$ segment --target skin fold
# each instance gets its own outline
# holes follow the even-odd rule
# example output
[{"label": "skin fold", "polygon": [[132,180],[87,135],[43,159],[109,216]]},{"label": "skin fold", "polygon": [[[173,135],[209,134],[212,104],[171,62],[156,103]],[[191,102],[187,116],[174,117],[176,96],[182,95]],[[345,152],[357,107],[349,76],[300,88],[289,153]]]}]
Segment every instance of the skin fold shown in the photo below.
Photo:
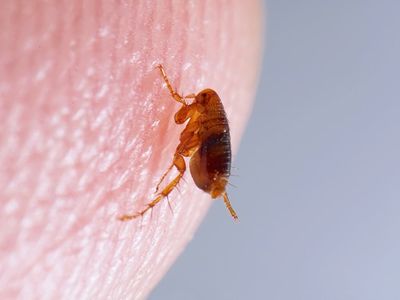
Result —
[{"label": "skin fold", "polygon": [[[165,200],[141,219],[128,222],[117,221],[117,216],[139,210],[154,197],[154,190],[159,178],[170,164],[184,126],[175,125],[173,115],[180,107],[170,96],[156,67],[160,62],[164,66],[173,86],[182,94],[196,93],[205,88],[214,88],[221,98],[230,122],[234,154],[252,106],[260,64],[262,27],[261,4],[257,1],[157,1],[157,5],[152,1],[17,1],[7,0],[0,3],[0,117],[2,124],[0,131],[0,299],[138,299],[145,298],[189,242],[211,203],[210,196],[196,188],[189,173],[170,198],[173,214]],[[220,218],[231,218],[228,213]]]}]

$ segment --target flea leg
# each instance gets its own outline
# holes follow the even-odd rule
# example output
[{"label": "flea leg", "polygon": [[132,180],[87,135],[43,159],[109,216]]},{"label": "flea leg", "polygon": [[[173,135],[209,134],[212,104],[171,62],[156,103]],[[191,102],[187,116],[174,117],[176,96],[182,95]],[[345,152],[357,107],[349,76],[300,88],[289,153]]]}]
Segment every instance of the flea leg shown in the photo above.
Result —
[{"label": "flea leg", "polygon": [[235,221],[238,221],[238,217],[231,204],[228,197],[226,192],[225,192],[221,195],[223,196],[224,202],[231,215]]},{"label": "flea leg", "polygon": [[[194,137],[194,132],[198,127],[197,123],[189,122],[185,129],[182,131],[180,139],[180,143],[177,147],[175,153],[175,155],[180,154],[178,155],[182,155],[186,157],[190,156],[194,149],[191,148],[195,147],[197,149],[199,142],[197,137]],[[160,179],[156,187],[155,193],[156,192],[157,193],[159,189],[161,184],[165,178],[172,169],[175,164],[175,157],[174,160]]]},{"label": "flea leg", "polygon": [[163,174],[158,183],[156,187],[156,188],[155,192],[157,193],[162,182],[165,178],[167,175],[171,170],[174,166],[174,161],[168,168],[166,172]]},{"label": "flea leg", "polygon": [[186,169],[185,161],[184,160],[182,156],[178,154],[175,155],[173,166],[174,165],[178,169],[179,173],[160,193],[154,200],[147,204],[145,208],[137,213],[136,214],[128,215],[124,215],[120,217],[119,216],[119,220],[124,221],[126,221],[137,218],[137,217],[142,216],[149,210],[152,208],[171,193],[178,184],[180,180],[183,176]]},{"label": "flea leg", "polygon": [[186,105],[186,101],[185,103],[184,98],[180,95],[173,89],[171,84],[164,69],[162,65],[161,64],[156,67],[158,67],[170,93],[173,99],[176,100],[176,101]]}]

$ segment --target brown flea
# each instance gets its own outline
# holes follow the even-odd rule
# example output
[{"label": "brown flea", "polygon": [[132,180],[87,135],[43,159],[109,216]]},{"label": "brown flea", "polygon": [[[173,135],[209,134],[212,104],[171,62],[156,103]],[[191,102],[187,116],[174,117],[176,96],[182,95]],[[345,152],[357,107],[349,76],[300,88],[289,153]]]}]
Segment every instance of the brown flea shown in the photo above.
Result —
[{"label": "brown flea", "polygon": [[[203,90],[196,95],[192,94],[184,97],[180,95],[172,88],[162,64],[158,67],[172,97],[176,101],[183,104],[175,115],[175,124],[182,124],[188,121],[187,125],[180,135],[180,142],[176,149],[172,163],[160,180],[156,188],[156,192],[158,192],[160,185],[164,179],[171,170],[175,166],[179,173],[162,191],[158,193],[156,198],[148,204],[143,210],[131,215],[124,215],[118,218],[124,222],[144,215],[150,209],[171,193],[178,184],[186,171],[186,166],[184,157],[191,157],[190,162],[190,171],[193,179],[197,187],[210,194],[212,198],[223,197],[224,202],[232,217],[237,221],[238,218],[236,213],[230,204],[226,190],[226,186],[230,175],[231,161],[231,153],[230,134],[228,122],[223,105],[219,97],[215,91],[211,89],[207,89]],[[192,104],[187,104],[185,100],[189,98],[194,98]]]}]

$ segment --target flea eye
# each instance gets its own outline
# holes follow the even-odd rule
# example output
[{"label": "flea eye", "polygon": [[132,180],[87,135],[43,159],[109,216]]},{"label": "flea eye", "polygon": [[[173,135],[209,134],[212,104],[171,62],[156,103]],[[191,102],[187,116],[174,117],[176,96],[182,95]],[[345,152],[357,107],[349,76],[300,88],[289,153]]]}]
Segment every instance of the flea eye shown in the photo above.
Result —
[{"label": "flea eye", "polygon": [[205,104],[208,102],[209,96],[208,94],[204,92],[204,93],[201,94],[202,98],[202,102]]}]

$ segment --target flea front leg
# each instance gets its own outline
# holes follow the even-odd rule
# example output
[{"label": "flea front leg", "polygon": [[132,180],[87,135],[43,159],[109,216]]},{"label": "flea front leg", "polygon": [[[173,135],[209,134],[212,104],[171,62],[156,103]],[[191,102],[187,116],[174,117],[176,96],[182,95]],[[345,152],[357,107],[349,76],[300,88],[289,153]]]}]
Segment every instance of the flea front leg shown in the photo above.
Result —
[{"label": "flea front leg", "polygon": [[164,69],[162,65],[161,64],[157,66],[161,73],[161,77],[162,76],[173,99],[183,104],[186,104],[184,99],[185,98],[180,95],[173,89],[171,84]]}]

